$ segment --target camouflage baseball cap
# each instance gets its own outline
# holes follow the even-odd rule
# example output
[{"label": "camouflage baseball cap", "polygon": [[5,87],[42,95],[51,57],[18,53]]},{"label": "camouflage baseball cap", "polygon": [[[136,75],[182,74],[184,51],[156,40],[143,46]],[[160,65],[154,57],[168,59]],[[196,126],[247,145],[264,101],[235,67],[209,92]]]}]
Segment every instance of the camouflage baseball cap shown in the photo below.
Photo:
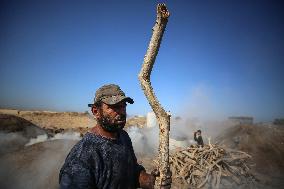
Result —
[{"label": "camouflage baseball cap", "polygon": [[133,105],[134,101],[132,98],[128,97],[126,97],[124,92],[122,91],[118,85],[112,84],[107,84],[109,85],[104,85],[97,90],[95,94],[94,103],[94,104],[88,104],[89,107],[92,107],[93,105],[101,101],[109,105],[117,104],[118,103],[124,100],[129,103]]}]

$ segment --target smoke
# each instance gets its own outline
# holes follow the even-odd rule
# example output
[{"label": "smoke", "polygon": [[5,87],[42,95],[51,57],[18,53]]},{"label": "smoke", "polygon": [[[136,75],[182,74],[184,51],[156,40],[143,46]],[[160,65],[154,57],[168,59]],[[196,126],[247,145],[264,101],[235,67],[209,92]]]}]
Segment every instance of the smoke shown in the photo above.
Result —
[{"label": "smoke", "polygon": [[0,132],[0,147],[1,145],[0,151],[0,155],[14,151],[19,149],[25,145],[29,140],[28,138],[24,137],[22,133],[21,132],[9,133]]},{"label": "smoke", "polygon": [[[214,96],[212,92],[208,86],[204,85],[199,85],[194,87],[191,92],[186,99],[183,100],[183,104],[178,111],[176,115],[174,113],[171,117],[170,130],[170,150],[174,149],[178,147],[186,147],[191,144],[195,144],[193,137],[194,132],[198,130],[202,131],[203,140],[205,144],[210,142],[213,143],[217,142],[216,137],[223,133],[225,129],[227,129],[232,126],[233,126],[231,122],[227,120],[225,112],[222,108],[225,105],[221,104],[217,104],[218,100]],[[145,128],[137,128],[134,126],[127,129],[132,141],[135,152],[139,154],[148,154],[152,155],[157,153],[159,141],[159,130],[155,116],[153,112],[147,114],[147,124]]]},{"label": "smoke", "polygon": [[229,113],[225,111],[224,107],[226,107],[223,101],[220,101],[220,99],[217,99],[213,92],[212,88],[203,84],[195,86],[187,96],[187,98],[183,100],[183,104],[177,112],[181,119],[176,119],[172,116],[171,129],[172,134],[177,136],[184,135],[189,139],[190,143],[194,142],[193,139],[193,134],[196,130],[200,129],[202,132],[202,136],[205,143],[208,143],[208,139],[210,138],[211,142],[215,142],[215,138],[226,129],[232,126],[232,125],[228,120],[226,116]]},{"label": "smoke", "polygon": [[[227,123],[221,121],[217,122],[209,121],[202,121],[195,119],[189,119],[185,120],[181,119],[177,120],[173,119],[171,122],[170,138],[169,145],[171,151],[177,148],[185,148],[192,144],[197,143],[193,139],[193,134],[195,130],[201,129],[204,142],[207,143],[209,138],[211,143],[215,143],[215,137],[219,135],[220,132],[226,127]],[[134,150],[137,155],[146,155],[153,156],[158,153],[159,139],[159,128],[156,124],[156,126],[148,128],[149,127],[139,128],[135,126],[132,126],[126,129],[132,141],[133,146]]]},{"label": "smoke", "polygon": [[219,107],[223,107],[222,104],[217,104],[218,101],[214,96],[210,87],[201,84],[194,87],[192,90],[183,101],[183,103],[179,110],[182,117],[187,118],[200,118],[203,120],[218,120],[223,118],[224,116],[223,110]]},{"label": "smoke", "polygon": [[53,137],[49,137],[45,132],[39,132],[37,127],[28,126],[21,131],[17,132],[0,132],[0,146],[1,144],[0,153],[0,189],[6,189],[21,188],[25,189],[40,188],[58,188],[58,176],[60,168],[61,168],[68,153],[72,147],[80,138],[80,133],[76,132],[57,133]]},{"label": "smoke", "polygon": [[138,155],[154,155],[157,153],[158,145],[159,140],[158,127],[144,128],[140,128],[133,126],[126,129],[131,139],[134,150],[137,156]]},{"label": "smoke", "polygon": [[34,144],[43,142],[62,139],[69,140],[79,140],[81,139],[80,134],[79,132],[68,132],[64,133],[58,133],[56,134],[52,137],[48,138],[47,134],[41,135],[39,135],[35,138],[31,138],[29,142],[25,144],[25,146],[29,146]]},{"label": "smoke", "polygon": [[25,145],[25,146],[29,146],[37,143],[44,142],[48,139],[48,138],[47,134],[43,134],[45,135],[39,135],[35,138],[31,138],[29,142],[26,144]]},{"label": "smoke", "polygon": [[59,133],[54,136],[55,137],[50,138],[50,140],[64,139],[69,140],[79,140],[81,139],[80,134],[79,132],[68,132],[64,133]]},{"label": "smoke", "polygon": [[[58,188],[58,177],[59,171],[62,166],[67,155],[70,150],[77,141],[76,139],[80,138],[77,133],[66,133],[62,134],[58,134],[51,138],[47,138],[47,135],[40,135],[34,139],[28,140],[22,140],[28,142],[26,146],[22,143],[21,147],[11,152],[0,155],[0,188],[3,189],[7,188],[11,189],[16,188],[30,189],[35,188]],[[17,135],[6,134],[5,135],[1,135],[1,139],[10,137],[12,136],[19,137],[18,139],[21,140],[21,135]],[[68,137],[68,140],[64,139]]]},{"label": "smoke", "polygon": [[[140,128],[139,128],[135,126],[131,126],[126,129],[132,141],[132,144],[135,152],[137,156],[143,155],[154,156],[158,153],[159,139],[159,128],[155,116],[153,116],[153,111],[151,114],[151,112],[147,114],[147,123],[146,127]],[[178,147],[185,147],[189,145],[192,141],[191,141],[189,136],[191,132],[189,129],[191,127],[186,127],[185,125],[185,121],[181,119],[175,120],[175,119],[171,121],[170,140],[170,150],[172,150]]]}]

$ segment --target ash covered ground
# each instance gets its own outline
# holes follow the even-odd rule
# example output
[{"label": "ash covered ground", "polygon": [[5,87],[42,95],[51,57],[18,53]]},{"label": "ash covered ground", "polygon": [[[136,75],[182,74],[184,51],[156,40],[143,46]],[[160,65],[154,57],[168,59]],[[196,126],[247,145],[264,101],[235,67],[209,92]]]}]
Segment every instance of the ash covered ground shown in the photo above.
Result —
[{"label": "ash covered ground", "polygon": [[[59,123],[66,126],[61,128],[54,121],[54,125],[48,125],[48,117],[46,113],[43,115],[37,112],[37,115],[30,113],[28,118],[17,114],[0,114],[0,141],[1,145],[0,154],[0,188],[27,188],[31,189],[36,188],[48,188],[53,189],[58,188],[58,173],[68,153],[73,146],[90,127],[91,123],[85,127],[81,126],[76,128],[67,128],[66,125],[73,119],[78,121],[87,119],[81,114],[74,114],[67,119],[65,114],[66,123]],[[171,134],[170,147],[173,151],[177,148],[183,148],[193,143],[193,131],[198,128],[202,129],[205,143],[208,143],[208,138],[210,138],[212,143],[228,148],[244,151],[251,155],[250,166],[252,172],[258,180],[259,184],[256,188],[284,188],[284,126],[277,126],[272,124],[258,125],[232,125],[222,122],[206,122],[202,123],[189,120],[183,120],[179,118],[172,121],[171,126]],[[145,118],[139,117],[133,117],[131,120],[132,127],[128,124],[126,129],[132,139],[134,148],[139,162],[150,172],[155,166],[153,162],[157,154],[158,140],[158,127],[143,128],[143,124],[146,124]],[[181,188],[174,179],[173,188]],[[54,115],[59,120],[60,114]]]}]

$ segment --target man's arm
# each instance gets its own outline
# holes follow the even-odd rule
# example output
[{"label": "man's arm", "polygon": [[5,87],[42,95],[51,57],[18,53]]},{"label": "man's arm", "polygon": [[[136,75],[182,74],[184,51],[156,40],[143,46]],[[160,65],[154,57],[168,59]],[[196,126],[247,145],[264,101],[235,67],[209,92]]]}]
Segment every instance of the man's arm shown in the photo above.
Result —
[{"label": "man's arm", "polygon": [[[148,174],[143,166],[138,164],[136,156],[134,152],[134,151],[131,140],[127,132],[123,131],[125,138],[129,146],[130,150],[135,162],[136,162],[137,178],[137,186],[138,188],[149,189],[154,189],[155,181],[157,176],[159,176],[159,171],[158,173],[155,169],[151,174]],[[162,186],[164,186],[164,188],[170,188],[172,180],[171,179],[171,173],[169,173],[169,177],[164,181],[162,182]]]},{"label": "man's arm", "polygon": [[194,132],[194,140],[197,141],[196,132]]},{"label": "man's arm", "polygon": [[71,163],[68,165],[64,166],[60,172],[60,179],[59,181],[60,185],[60,189],[83,189],[94,188],[94,179],[92,176],[90,168],[84,163],[78,159],[73,159]]},{"label": "man's arm", "polygon": [[200,144],[203,148],[204,144],[203,139],[201,135],[200,137]]}]

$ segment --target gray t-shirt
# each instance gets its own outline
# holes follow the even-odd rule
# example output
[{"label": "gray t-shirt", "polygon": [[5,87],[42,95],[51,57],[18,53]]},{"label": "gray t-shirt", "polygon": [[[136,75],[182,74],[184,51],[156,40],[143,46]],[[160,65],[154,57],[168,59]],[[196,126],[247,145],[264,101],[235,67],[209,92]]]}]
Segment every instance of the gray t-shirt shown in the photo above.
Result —
[{"label": "gray t-shirt", "polygon": [[60,171],[59,179],[60,187],[62,189],[82,189],[80,188],[89,189],[93,188],[98,189],[131,189],[139,187],[138,179],[140,171],[145,169],[137,163],[137,160],[133,150],[131,140],[126,131],[122,130],[118,135],[116,140],[109,139],[92,133],[87,133],[72,149],[68,155],[63,166]]}]

